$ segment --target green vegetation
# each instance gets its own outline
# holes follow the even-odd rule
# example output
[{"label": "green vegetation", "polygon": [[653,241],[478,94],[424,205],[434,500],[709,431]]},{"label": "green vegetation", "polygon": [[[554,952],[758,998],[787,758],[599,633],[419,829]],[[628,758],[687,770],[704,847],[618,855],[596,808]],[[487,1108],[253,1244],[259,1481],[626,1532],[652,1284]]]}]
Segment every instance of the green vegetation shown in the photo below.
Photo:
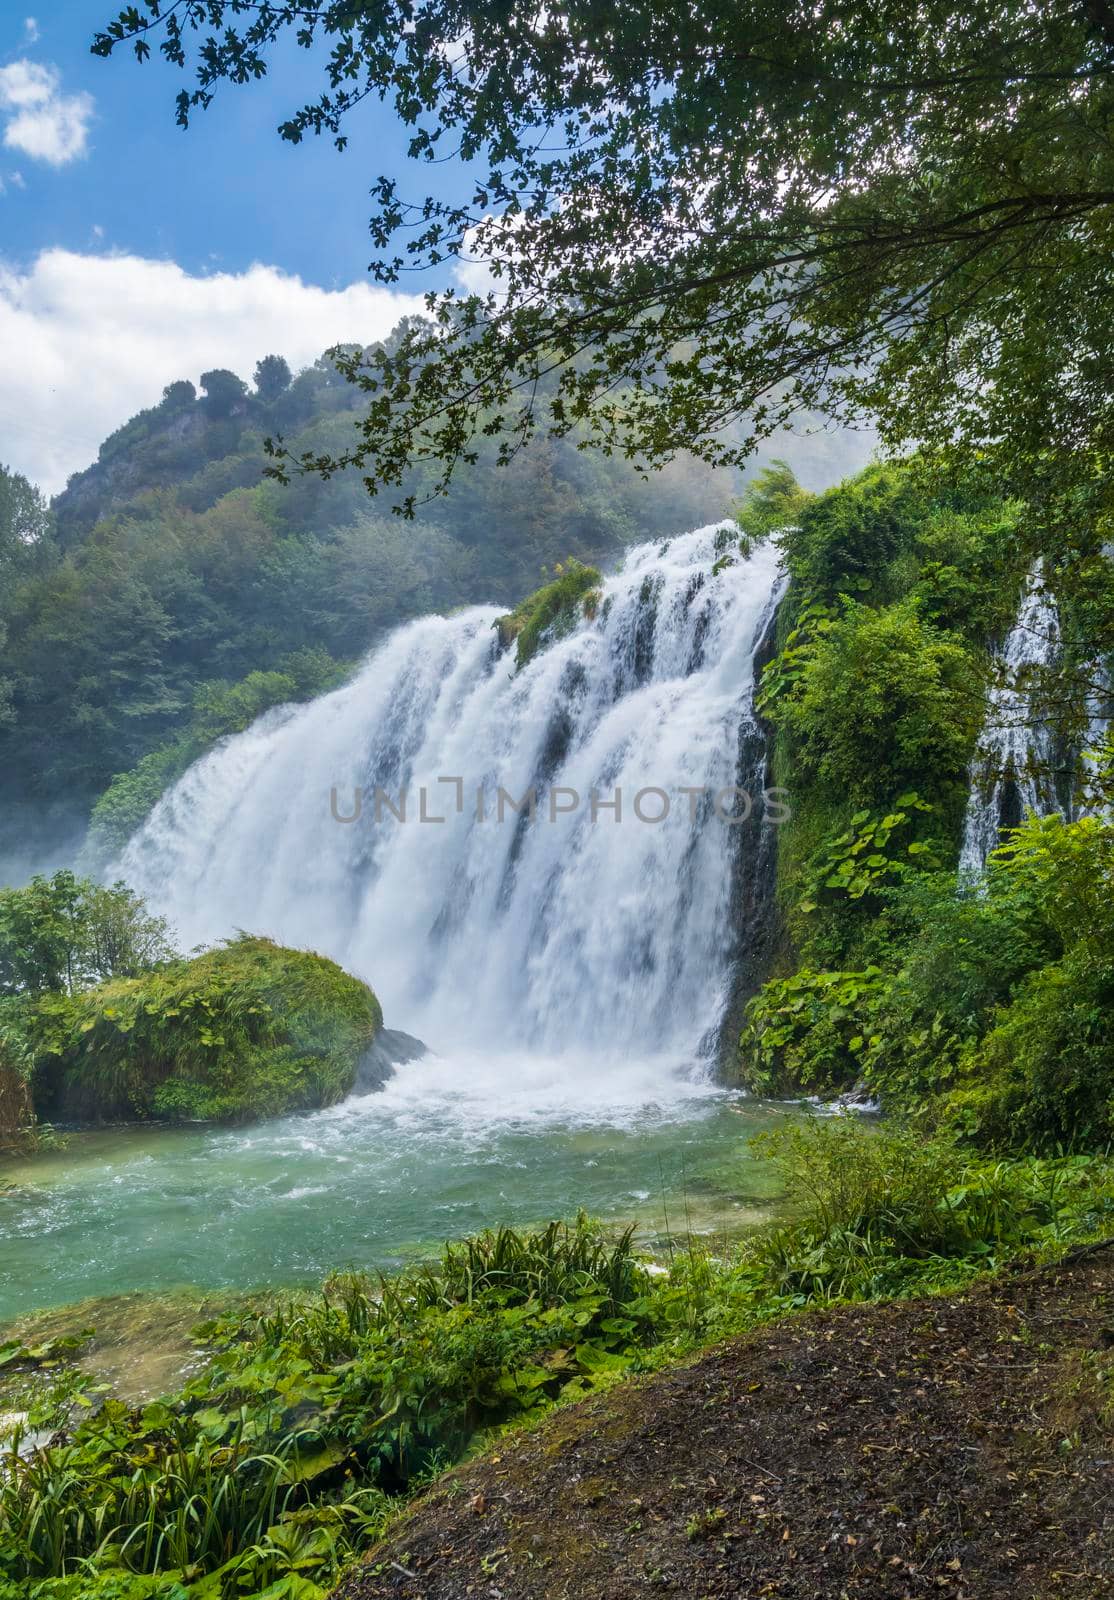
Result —
[{"label": "green vegetation", "polygon": [[985,710],[977,659],[960,638],[922,620],[915,596],[878,609],[849,599],[813,645],[807,667],[794,691],[769,707],[772,720],[785,729],[796,751],[795,771],[805,783],[819,779],[831,792],[844,791],[851,801],[876,805],[928,772],[941,787],[961,783]]},{"label": "green vegetation", "polygon": [[[882,855],[885,880],[945,866],[957,856],[967,792],[967,770],[982,717],[990,664],[989,647],[1012,626],[1025,572],[1016,534],[1017,508],[949,486],[922,461],[876,467],[801,506],[796,521],[774,532],[792,582],[778,616],[776,652],[761,676],[758,705],[773,727],[773,771],[790,792],[793,819],[778,832],[779,897],[791,944],[786,960],[818,970],[848,970],[868,965],[869,930],[881,907],[875,893]],[[861,882],[866,862],[872,892]]]},{"label": "green vegetation", "polygon": [[325,958],[245,935],[187,960],[176,956],[164,920],[151,916],[138,896],[124,885],[102,886],[64,870],[19,889],[0,890],[0,1139],[35,1139],[35,1117],[239,1120],[332,1104],[351,1089],[359,1061],[382,1025],[381,1009],[369,988]]},{"label": "green vegetation", "polygon": [[0,889],[0,1145],[20,1144],[43,1136],[36,1127],[32,1092],[37,1056],[35,1029],[39,1006],[52,996],[70,997],[103,980],[130,978],[174,956],[165,921],[150,915],[140,899],[121,882],[108,888],[62,869],[49,879],[36,876],[24,889]]},{"label": "green vegetation", "polygon": [[63,868],[48,879],[37,875],[22,889],[0,889],[0,1000],[20,998],[56,991],[72,994],[104,980],[132,977],[174,956],[165,920],[149,914],[140,898],[122,882],[106,888]]},{"label": "green vegetation", "polygon": [[1020,1254],[1052,1256],[1109,1228],[1114,1211],[1114,1170],[1106,1160],[1079,1158],[992,1164],[972,1159],[948,1140],[865,1130],[848,1118],[801,1127],[765,1142],[787,1185],[791,1215],[722,1258],[690,1243],[656,1276],[633,1253],[629,1232],[609,1239],[585,1218],[527,1235],[504,1228],[446,1248],[440,1262],[389,1281],[337,1276],[316,1295],[276,1297],[198,1328],[200,1370],[175,1394],[140,1407],[96,1393],[58,1345],[30,1348],[17,1339],[0,1350],[4,1404],[26,1413],[28,1425],[63,1430],[47,1448],[26,1456],[9,1453],[0,1480],[0,1595],[5,1600],[141,1600],[150,1595],[318,1600],[346,1563],[381,1535],[407,1494],[501,1428],[527,1422],[634,1372],[652,1370],[714,1339],[811,1305],[956,1288]]},{"label": "green vegetation", "polygon": [[[983,1148],[1104,1148],[1114,1134],[1114,1040],[1108,1022],[1114,955],[1114,923],[1110,921],[1114,828],[1105,817],[1029,819],[995,855],[984,884],[959,883],[957,863],[970,760],[988,679],[987,644],[1005,635],[1021,584],[1013,508],[946,489],[919,461],[901,467],[880,467],[798,508],[795,522],[775,533],[794,581],[779,623],[779,650],[763,674],[759,703],[775,729],[775,770],[792,795],[793,818],[779,833],[778,890],[786,935],[778,972],[750,1004],[739,1057],[743,1080],[762,1092],[836,1095],[860,1086],[890,1111],[912,1114],[925,1126],[949,1126]],[[1072,685],[1060,676],[1042,689],[1072,726]]]},{"label": "green vegetation", "polygon": [[[867,958],[862,966],[816,968],[806,960],[792,975],[771,980],[751,1003],[740,1049],[744,1077],[754,1088],[779,1093],[801,1089],[831,1097],[860,1085],[889,1111],[906,1111],[929,1125],[950,1125],[984,1148],[1104,1149],[1114,1137],[1114,1035],[1111,1030],[1111,975],[1114,970],[1114,927],[1109,914],[1114,827],[1094,817],[1070,823],[1054,817],[1028,820],[993,858],[984,884],[957,883],[955,871],[933,872],[902,864],[896,883],[884,878],[862,890],[857,952]],[[799,922],[818,921],[815,949],[832,948],[823,926],[840,913],[805,899],[796,905]],[[837,905],[848,889],[833,876],[830,900]],[[1067,910],[1072,891],[1078,895],[1076,917]]]},{"label": "green vegetation", "polygon": [[770,464],[759,471],[747,486],[736,510],[736,519],[742,535],[742,546],[745,554],[774,532],[796,521],[811,497],[801,486],[789,464],[776,457]]},{"label": "green vegetation", "polygon": [[[189,759],[264,708],[324,688],[391,623],[476,597],[511,604],[569,551],[554,580],[499,621],[520,665],[595,604],[599,562],[630,538],[697,521],[726,485],[690,479],[691,460],[734,470],[775,430],[806,413],[876,423],[883,444],[920,453],[812,497],[778,461],[748,487],[738,513],[741,549],[776,538],[792,580],[758,698],[793,814],[777,839],[782,945],[740,1037],[742,1081],[767,1093],[869,1091],[896,1123],[879,1133],[836,1119],[773,1140],[790,1214],[722,1260],[689,1245],[660,1277],[585,1219],[530,1235],[490,1231],[391,1283],[349,1275],[203,1328],[198,1369],[180,1391],[140,1409],[86,1391],[58,1345],[0,1351],[8,1403],[60,1436],[0,1470],[0,1596],[315,1600],[413,1487],[492,1433],[719,1337],[809,1305],[963,1287],[984,1271],[1108,1235],[1114,1215],[1114,825],[1109,814],[1022,820],[976,886],[956,874],[968,774],[999,642],[1037,556],[1061,610],[1064,650],[1041,709],[1055,713],[1061,789],[1072,787],[1082,733],[1109,689],[1114,623],[1110,251],[1114,17],[1108,5],[775,6],[764,0],[700,11],[637,0],[621,8],[446,4],[301,8],[146,1],[121,10],[93,44],[197,72],[176,103],[183,127],[226,85],[258,81],[292,25],[327,77],[279,127],[289,142],[326,132],[344,146],[346,117],[368,97],[390,100],[419,160],[462,151],[474,180],[465,196],[409,205],[390,174],[374,185],[374,275],[392,285],[406,266],[483,259],[498,285],[484,296],[438,291],[380,347],[347,347],[296,378],[277,356],[259,362],[253,388],[224,368],[178,384],[111,438],[48,515],[29,484],[0,473],[0,804],[30,811],[65,790],[110,855]],[[343,1092],[380,1019],[372,993],[321,959],[247,938],[187,962],[170,957],[154,924],[139,972],[140,907],[58,878],[0,900],[0,1103],[18,1121],[29,1080],[45,1105],[105,1114],[234,1117],[324,1103]],[[363,490],[395,492],[410,529],[368,516]],[[717,1513],[701,1507],[687,1525],[692,1541],[712,1538]],[[681,459],[674,476],[645,489],[640,471]]]},{"label": "green vegetation", "polygon": [[532,659],[546,636],[559,636],[573,627],[581,615],[590,616],[594,614],[601,577],[597,569],[572,558],[555,566],[554,580],[527,597],[510,613],[498,619],[496,625],[501,645],[505,648],[516,641],[516,665],[521,669]]},{"label": "green vegetation", "polygon": [[50,995],[38,1000],[29,1022],[35,1053],[35,1100],[41,1112],[82,1118],[160,1117],[170,1119],[243,1120],[333,1104],[352,1088],[358,1063],[382,1024],[381,1009],[369,988],[327,959],[246,935],[191,960],[170,962],[142,977],[117,979],[80,993]]}]

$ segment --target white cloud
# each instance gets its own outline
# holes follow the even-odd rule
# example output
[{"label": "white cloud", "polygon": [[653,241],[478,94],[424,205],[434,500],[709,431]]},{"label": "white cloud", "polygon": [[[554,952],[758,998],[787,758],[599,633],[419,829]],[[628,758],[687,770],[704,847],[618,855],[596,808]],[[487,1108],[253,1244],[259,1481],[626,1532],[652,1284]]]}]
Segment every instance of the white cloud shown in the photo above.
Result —
[{"label": "white cloud", "polygon": [[346,341],[370,342],[386,334],[401,316],[424,310],[424,300],[361,282],[339,290],[325,290],[268,266],[255,265],[243,273],[191,276],[175,263],[122,255],[84,255],[56,249],[43,252],[25,273],[0,263],[0,460],[54,493],[70,474],[94,461],[100,442],[139,409],[157,403],[166,384],[216,366],[232,368],[249,382],[255,362],[267,353],[283,354],[295,369],[309,363],[331,344]]},{"label": "white cloud", "polygon": [[40,36],[40,30],[36,18],[29,16],[24,20],[25,42],[31,45],[36,43]]},{"label": "white cloud", "polygon": [[56,166],[61,166],[85,154],[94,107],[93,97],[84,91],[67,95],[62,92],[60,75],[55,67],[22,59],[0,68],[0,113],[4,118],[3,142],[6,147],[19,150],[32,158]]}]

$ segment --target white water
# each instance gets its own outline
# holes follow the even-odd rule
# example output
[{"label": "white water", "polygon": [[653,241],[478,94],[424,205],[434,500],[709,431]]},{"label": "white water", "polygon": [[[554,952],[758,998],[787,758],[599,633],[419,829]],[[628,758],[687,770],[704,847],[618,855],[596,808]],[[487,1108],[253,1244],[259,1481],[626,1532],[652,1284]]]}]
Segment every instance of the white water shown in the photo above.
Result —
[{"label": "white water", "polygon": [[[513,654],[498,652],[490,606],[421,620],[399,630],[371,655],[351,684],[307,706],[274,711],[194,764],[129,844],[118,869],[172,923],[187,946],[245,929],[329,954],[375,986],[389,1023],[419,1033],[444,1059],[404,1071],[408,1089],[422,1105],[471,1091],[491,1109],[531,1115],[684,1095],[677,1068],[694,1069],[701,1038],[721,1013],[729,982],[731,868],[739,832],[716,815],[711,796],[738,783],[740,733],[752,718],[753,654],[781,589],[776,553],[768,548],[714,577],[715,527],[631,551],[621,572],[605,582],[600,610],[515,673]],[[634,796],[647,788],[667,791],[671,813],[658,824],[634,816]],[[538,817],[495,816],[498,786],[516,799],[536,788]],[[372,803],[377,785],[394,800],[408,790],[407,821]],[[576,810],[551,820],[551,796],[560,788],[581,797]],[[363,815],[347,825],[331,816],[331,790],[340,816],[352,815],[356,787],[365,791]],[[590,795],[609,802],[619,790],[624,810],[591,812]],[[420,822],[418,790],[426,788],[426,813],[446,821]],[[643,814],[657,816],[662,798],[643,796]],[[699,801],[680,793],[683,785],[705,791]],[[484,820],[476,816],[477,791],[485,793]]]},{"label": "white water", "polygon": [[995,847],[1012,801],[1019,807],[1018,822],[1029,810],[1043,816],[1058,808],[1051,779],[1052,735],[1047,721],[1034,720],[1028,676],[1053,662],[1059,647],[1059,622],[1055,605],[1045,589],[1039,564],[1027,583],[1016,623],[1007,638],[1000,660],[1000,681],[991,691],[986,722],[972,769],[960,865],[961,874],[975,876],[983,872],[988,856]]}]

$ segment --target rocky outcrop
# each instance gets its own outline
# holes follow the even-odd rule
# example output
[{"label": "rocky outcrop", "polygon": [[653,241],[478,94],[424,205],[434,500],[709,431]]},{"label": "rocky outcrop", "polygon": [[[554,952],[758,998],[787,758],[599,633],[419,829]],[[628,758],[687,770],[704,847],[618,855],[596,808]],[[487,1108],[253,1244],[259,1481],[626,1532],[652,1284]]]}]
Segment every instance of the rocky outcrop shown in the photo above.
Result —
[{"label": "rocky outcrop", "polygon": [[364,1053],[358,1064],[352,1092],[356,1094],[368,1093],[381,1089],[394,1074],[397,1067],[418,1059],[429,1053],[428,1047],[420,1040],[404,1031],[384,1028],[380,1030],[369,1050]]}]

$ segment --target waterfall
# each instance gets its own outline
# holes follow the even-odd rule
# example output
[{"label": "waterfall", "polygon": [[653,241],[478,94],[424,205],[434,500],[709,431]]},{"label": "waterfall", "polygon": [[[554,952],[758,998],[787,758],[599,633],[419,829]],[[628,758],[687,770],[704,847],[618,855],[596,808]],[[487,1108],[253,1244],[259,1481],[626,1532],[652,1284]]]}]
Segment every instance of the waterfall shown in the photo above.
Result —
[{"label": "waterfall", "polygon": [[1054,753],[1053,731],[1034,703],[1027,677],[1054,662],[1059,646],[1059,624],[1056,606],[1044,588],[1042,571],[1039,562],[1028,580],[1017,618],[999,658],[1000,680],[991,691],[986,721],[972,769],[960,863],[961,874],[978,876],[984,870],[988,856],[997,845],[1003,829],[1018,825],[1030,809],[1041,816],[1059,808],[1051,773]]},{"label": "waterfall", "polygon": [[450,1045],[552,1056],[575,1050],[620,1059],[672,1051],[689,1059],[725,1004],[737,942],[730,907],[738,851],[756,835],[732,821],[748,809],[741,788],[761,783],[765,760],[754,760],[754,656],[782,589],[777,553],[769,547],[713,576],[718,528],[633,548],[619,573],[604,582],[598,607],[516,672],[513,653],[499,650],[492,606],[422,619],[394,631],[346,686],[303,707],[279,708],[203,757],[168,792],[118,862],[118,871],[166,916],[187,946],[245,929],[328,954],[373,983],[391,1024],[414,1031],[439,1050]]}]

